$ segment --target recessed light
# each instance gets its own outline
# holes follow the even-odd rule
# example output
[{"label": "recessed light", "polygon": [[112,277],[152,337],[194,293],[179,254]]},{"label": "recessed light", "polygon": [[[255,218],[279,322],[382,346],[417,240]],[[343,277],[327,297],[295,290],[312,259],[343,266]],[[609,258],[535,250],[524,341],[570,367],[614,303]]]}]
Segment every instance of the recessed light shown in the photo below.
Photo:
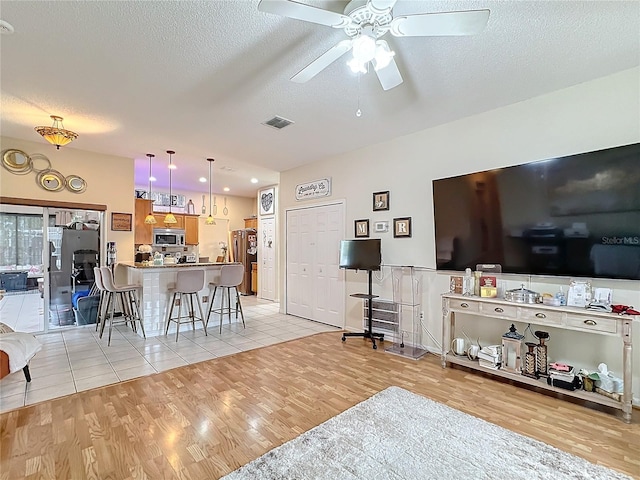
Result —
[{"label": "recessed light", "polygon": [[230,190],[230,188],[229,187],[225,187],[222,189],[226,192],[229,192]]},{"label": "recessed light", "polygon": [[157,181],[156,177],[150,176],[149,179],[150,182],[154,182]]},{"label": "recessed light", "polygon": [[258,179],[256,178],[251,178],[250,182],[254,184],[258,183]]},{"label": "recessed light", "polygon": [[199,180],[202,184],[203,183],[207,182],[207,179],[204,177],[200,177]]},{"label": "recessed light", "polygon": [[171,163],[172,164],[169,164],[168,168],[171,169],[177,169],[177,166],[176,165]]}]

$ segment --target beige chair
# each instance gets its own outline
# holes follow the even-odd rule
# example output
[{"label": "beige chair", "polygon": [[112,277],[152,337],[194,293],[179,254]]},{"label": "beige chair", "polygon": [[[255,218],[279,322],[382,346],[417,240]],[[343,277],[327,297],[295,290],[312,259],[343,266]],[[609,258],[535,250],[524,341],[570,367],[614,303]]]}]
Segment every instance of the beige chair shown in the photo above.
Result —
[{"label": "beige chair", "polygon": [[[176,341],[178,341],[179,329],[181,323],[191,322],[193,330],[195,330],[195,319],[194,296],[200,313],[199,318],[202,322],[205,335],[207,335],[206,325],[202,307],[198,292],[204,288],[205,284],[205,274],[204,270],[183,270],[178,272],[175,287],[167,289],[171,296],[168,313],[166,321],[165,335],[167,335],[171,321],[176,323]],[[179,298],[178,313],[178,317],[172,317],[177,298]],[[182,313],[183,303],[188,303],[188,315],[183,317]]]},{"label": "beige chair", "polygon": [[[131,322],[133,330],[136,331],[136,323],[139,322],[144,338],[146,338],[143,321],[140,313],[137,296],[138,285],[122,285],[116,286],[113,277],[111,269],[106,266],[100,267],[101,275],[101,282],[106,292],[106,304],[105,311],[100,332],[101,339],[107,322],[109,322],[109,330],[108,345],[110,345],[113,324]],[[116,304],[118,300],[122,308],[122,317],[116,317]]]},{"label": "beige chair", "polygon": [[[229,318],[229,323],[231,323],[231,290],[235,290],[235,298],[236,302],[235,307],[236,320],[238,317],[238,311],[240,312],[243,325],[246,328],[240,297],[237,287],[242,283],[244,272],[244,266],[240,264],[230,264],[221,266],[220,276],[217,282],[211,282],[209,285],[210,289],[213,289],[213,295],[210,295],[210,300],[209,311],[207,317],[207,324],[212,313],[218,313],[220,316],[220,334],[222,330],[223,317],[226,312]],[[214,306],[215,295],[219,287],[222,289],[221,307],[217,309]],[[227,298],[227,306],[225,309],[225,291]]]}]

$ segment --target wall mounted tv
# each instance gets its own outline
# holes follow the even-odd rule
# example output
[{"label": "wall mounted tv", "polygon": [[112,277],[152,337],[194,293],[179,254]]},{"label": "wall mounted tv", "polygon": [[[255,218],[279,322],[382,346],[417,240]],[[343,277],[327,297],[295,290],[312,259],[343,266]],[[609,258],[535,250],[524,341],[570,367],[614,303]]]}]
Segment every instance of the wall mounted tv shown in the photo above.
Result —
[{"label": "wall mounted tv", "polygon": [[380,239],[362,239],[360,240],[342,240],[340,247],[340,255],[339,268],[362,270],[380,270],[381,260],[381,243]]},{"label": "wall mounted tv", "polygon": [[437,270],[462,270],[483,263],[501,263],[503,272],[511,273],[640,280],[640,143],[453,177],[433,180],[433,197]]}]

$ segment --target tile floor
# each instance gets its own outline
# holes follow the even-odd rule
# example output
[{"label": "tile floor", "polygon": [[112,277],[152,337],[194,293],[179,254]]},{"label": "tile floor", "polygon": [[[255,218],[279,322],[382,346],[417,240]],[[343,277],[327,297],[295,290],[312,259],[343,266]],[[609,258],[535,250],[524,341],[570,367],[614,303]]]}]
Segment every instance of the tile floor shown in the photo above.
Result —
[{"label": "tile floor", "polygon": [[11,374],[0,381],[0,412],[74,393],[146,375],[181,366],[327,331],[341,331],[334,327],[288,315],[278,314],[279,304],[258,299],[254,296],[242,297],[246,328],[240,323],[224,324],[221,335],[217,316],[209,322],[208,337],[200,327],[193,331],[189,325],[182,324],[178,342],[175,341],[175,326],[171,328],[168,336],[149,337],[145,340],[124,326],[114,328],[111,345],[107,346],[107,333],[100,339],[93,324],[37,336],[44,348],[30,362],[32,382],[28,385],[21,370]]},{"label": "tile floor", "polygon": [[7,324],[16,331],[25,332],[38,332],[44,330],[44,301],[40,296],[39,291],[20,292],[6,294],[0,303],[0,322]]}]

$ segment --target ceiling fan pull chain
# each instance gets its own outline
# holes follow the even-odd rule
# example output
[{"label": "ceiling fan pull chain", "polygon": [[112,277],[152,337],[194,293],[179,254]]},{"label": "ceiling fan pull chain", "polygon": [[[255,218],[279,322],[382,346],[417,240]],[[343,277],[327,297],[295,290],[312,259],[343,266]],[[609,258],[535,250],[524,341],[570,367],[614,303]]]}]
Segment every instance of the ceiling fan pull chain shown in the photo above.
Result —
[{"label": "ceiling fan pull chain", "polygon": [[359,118],[362,116],[362,112],[360,108],[360,94],[361,90],[360,85],[361,73],[358,73],[358,107],[355,114],[357,115],[355,116]]}]

